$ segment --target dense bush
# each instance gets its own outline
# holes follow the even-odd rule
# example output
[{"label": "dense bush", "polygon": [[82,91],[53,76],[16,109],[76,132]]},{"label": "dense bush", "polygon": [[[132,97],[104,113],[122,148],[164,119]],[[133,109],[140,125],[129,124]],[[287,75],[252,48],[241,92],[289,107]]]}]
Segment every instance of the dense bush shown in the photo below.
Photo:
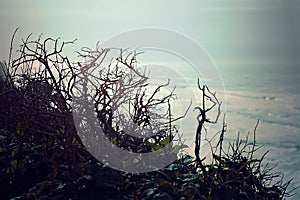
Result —
[{"label": "dense bush", "polygon": [[[259,160],[252,157],[256,149],[255,138],[253,143],[238,138],[234,143],[230,144],[230,150],[225,153],[222,148],[223,137],[226,127],[224,122],[220,136],[220,140],[218,144],[219,154],[212,149],[213,160],[211,164],[206,164],[199,158],[201,135],[201,130],[205,123],[209,122],[204,115],[215,106],[217,110],[221,105],[214,94],[207,89],[199,87],[203,97],[211,97],[214,106],[206,110],[199,107],[200,113],[197,119],[199,123],[197,134],[199,148],[196,152],[196,159],[187,155],[178,157],[173,163],[160,170],[142,174],[133,174],[114,170],[98,162],[87,150],[83,144],[82,138],[78,136],[72,115],[72,109],[71,105],[75,79],[85,66],[92,66],[93,62],[107,53],[109,49],[97,49],[93,51],[89,49],[83,49],[79,55],[87,60],[83,63],[72,63],[61,53],[66,42],[59,45],[59,41],[48,38],[43,41],[41,37],[32,41],[29,36],[20,47],[19,53],[14,60],[9,59],[7,66],[9,72],[0,81],[0,198],[39,199],[110,199],[281,199],[285,195],[288,184],[280,180],[276,183],[271,181],[281,175],[273,174],[267,168],[263,169],[261,164],[264,156]],[[134,64],[137,54],[132,54],[121,50],[115,67],[105,68],[99,76],[98,89],[95,94],[88,96],[96,99],[95,112],[100,123],[109,139],[120,147],[135,152],[147,152],[156,150],[172,140],[179,129],[172,123],[180,118],[172,118],[170,111],[170,102],[173,96],[173,92],[161,98],[156,98],[160,88],[166,85],[161,85],[148,98],[145,94],[147,79],[146,74],[136,68]],[[125,130],[130,121],[159,134],[155,137],[144,139],[128,136]],[[118,116],[124,113],[112,109],[118,101],[130,101],[133,106],[121,122]],[[167,112],[159,115],[154,108],[162,105],[167,107]],[[113,94],[115,101],[106,101]]]}]

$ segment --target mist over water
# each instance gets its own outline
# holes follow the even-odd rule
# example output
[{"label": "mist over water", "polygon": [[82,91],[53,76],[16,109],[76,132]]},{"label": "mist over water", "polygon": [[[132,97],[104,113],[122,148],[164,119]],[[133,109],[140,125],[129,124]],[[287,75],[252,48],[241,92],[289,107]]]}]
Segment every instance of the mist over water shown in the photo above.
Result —
[{"label": "mist over water", "polygon": [[[300,81],[299,73],[295,70],[290,71],[284,67],[264,66],[266,67],[254,67],[248,68],[228,67],[221,69],[225,85],[227,98],[227,117],[228,127],[227,138],[234,137],[238,131],[245,134],[249,131],[253,131],[257,118],[261,121],[256,132],[257,138],[257,143],[263,145],[265,151],[271,149],[271,151],[266,158],[266,162],[270,162],[270,164],[277,165],[276,171],[284,174],[286,180],[293,178],[294,180],[291,185],[290,189],[294,186],[300,186],[300,94],[298,79]],[[300,194],[291,198],[294,199],[300,199]],[[299,189],[297,192],[300,193]]]},{"label": "mist over water", "polygon": [[[225,135],[226,141],[231,141],[236,138],[238,131],[243,138],[250,132],[250,141],[251,141],[255,125],[258,119],[260,120],[256,133],[257,144],[264,146],[255,156],[259,157],[268,150],[271,150],[265,159],[265,163],[270,163],[271,166],[277,165],[274,172],[283,173],[286,181],[292,178],[294,179],[289,189],[300,185],[300,98],[299,83],[295,80],[300,80],[299,73],[286,72],[284,68],[275,68],[269,67],[254,67],[250,68],[226,67],[220,69],[221,75],[224,81],[225,92],[226,96],[226,112],[226,119],[228,127],[227,131]],[[197,98],[193,100],[193,104],[186,118],[180,124],[180,130],[187,139],[186,141],[190,147],[188,151],[193,155],[194,140],[195,132],[197,125],[196,117],[198,112],[192,110],[197,104]],[[195,86],[193,89],[194,93],[189,92],[184,85],[180,85],[180,81],[174,82],[178,84],[175,92],[180,94],[177,98],[184,98],[183,102],[188,102],[192,96],[196,96],[201,94],[197,87],[195,79]],[[221,128],[222,118],[219,121],[219,126],[214,126],[208,127],[208,133],[211,138]],[[203,141],[203,156],[209,155],[209,147]],[[213,91],[217,91],[217,97],[220,88],[209,88]],[[300,194],[298,194],[290,199],[300,199]],[[192,74],[190,79],[194,78],[194,74]]]}]

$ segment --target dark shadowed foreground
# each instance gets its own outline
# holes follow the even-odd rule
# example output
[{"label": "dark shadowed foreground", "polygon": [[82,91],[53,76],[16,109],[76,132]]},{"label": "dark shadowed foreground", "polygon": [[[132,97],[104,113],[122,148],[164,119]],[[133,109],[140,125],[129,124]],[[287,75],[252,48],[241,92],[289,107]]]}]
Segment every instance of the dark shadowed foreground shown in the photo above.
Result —
[{"label": "dark shadowed foreground", "polygon": [[[185,116],[173,117],[171,111],[171,103],[174,91],[163,97],[159,96],[160,89],[169,85],[160,85],[150,95],[146,95],[147,79],[146,72],[135,67],[137,53],[121,50],[113,63],[103,67],[106,54],[115,49],[101,49],[98,45],[96,50],[84,48],[79,54],[86,62],[71,63],[61,52],[66,44],[50,38],[33,40],[29,37],[22,43],[15,60],[10,57],[7,64],[1,63],[2,68],[7,67],[5,74],[0,79],[0,189],[1,199],[164,199],[281,199],[290,195],[286,190],[290,182],[284,182],[281,175],[272,172],[270,167],[262,162],[265,155],[261,158],[255,158],[254,153],[258,147],[255,142],[255,131],[251,140],[238,138],[230,144],[228,149],[223,150],[223,141],[226,125],[223,120],[223,128],[218,134],[219,142],[211,147],[212,161],[207,164],[201,156],[201,136],[206,124],[218,122],[221,104],[214,93],[210,92],[207,86],[199,87],[199,95],[203,96],[203,101],[199,103],[198,128],[196,132],[195,158],[187,155],[177,155],[184,144],[176,144],[172,141],[179,132],[174,122]],[[90,138],[78,136],[72,115],[73,109],[79,109],[83,114],[87,112],[83,107],[71,107],[72,97],[75,93],[95,100],[94,110],[99,123],[108,139],[120,148],[137,153],[145,153],[161,149],[171,142],[168,151],[175,161],[161,169],[146,173],[131,173],[115,170],[97,161],[86,148]],[[95,77],[94,90],[73,88],[76,81],[84,82],[94,66],[100,69],[99,77]],[[156,135],[141,138],[126,134],[129,128],[133,131],[145,130],[156,133]],[[138,159],[126,161],[130,163],[135,162],[139,168],[150,164]],[[217,116],[211,121],[208,116],[213,108],[217,110]],[[123,102],[131,106],[127,113],[123,109],[119,109]],[[84,121],[82,125],[89,131],[90,121]],[[153,160],[160,162],[155,156]],[[97,135],[92,139],[97,140]]]}]

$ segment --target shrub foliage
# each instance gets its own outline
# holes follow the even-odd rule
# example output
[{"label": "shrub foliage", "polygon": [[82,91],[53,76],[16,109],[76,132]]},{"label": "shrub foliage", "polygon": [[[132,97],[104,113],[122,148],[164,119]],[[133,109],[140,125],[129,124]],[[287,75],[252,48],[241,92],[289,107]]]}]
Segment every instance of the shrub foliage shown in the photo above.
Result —
[{"label": "shrub foliage", "polygon": [[[263,168],[262,161],[265,155],[259,159],[254,158],[253,154],[257,148],[254,131],[254,141],[242,140],[238,137],[236,141],[230,144],[227,152],[223,150],[223,140],[226,129],[225,121],[219,135],[219,144],[212,149],[212,162],[208,164],[200,157],[202,128],[208,123],[217,123],[220,113],[221,104],[218,100],[215,93],[210,92],[206,85],[201,87],[199,82],[199,94],[204,98],[197,108],[200,112],[197,118],[199,123],[196,135],[195,159],[189,155],[180,156],[171,164],[162,169],[147,173],[139,174],[126,173],[114,170],[99,162],[89,153],[85,147],[86,142],[78,136],[72,115],[72,95],[77,92],[95,100],[95,110],[100,125],[109,139],[118,146],[129,151],[142,153],[157,150],[170,142],[178,132],[175,122],[184,116],[177,117],[172,116],[170,103],[174,95],[174,90],[163,97],[159,96],[160,90],[168,84],[158,86],[150,95],[146,94],[148,74],[135,66],[138,54],[121,49],[116,59],[104,68],[106,55],[114,49],[101,49],[98,44],[96,50],[85,48],[78,54],[85,62],[72,63],[63,53],[63,47],[74,42],[61,42],[57,39],[39,37],[33,41],[30,36],[22,42],[16,56],[12,56],[12,51],[7,64],[2,63],[9,71],[4,77],[0,77],[0,197],[6,199],[17,197],[27,199],[87,199],[97,199],[101,197],[105,199],[180,199],[184,198],[189,199],[280,199],[288,195],[286,191],[290,182],[285,183],[281,180],[274,182],[280,175],[272,173],[268,167]],[[101,70],[95,82],[97,90],[93,92],[86,90],[79,91],[73,87],[79,76],[90,75],[82,73],[92,69],[96,67]],[[143,130],[156,133],[155,136],[141,138],[126,134],[128,130],[137,132]],[[208,119],[207,115],[211,109],[217,109],[218,115],[214,121]],[[121,103],[125,103],[130,107],[120,109]],[[172,148],[180,149],[173,143]],[[164,108],[163,112],[159,112],[159,108]]]}]

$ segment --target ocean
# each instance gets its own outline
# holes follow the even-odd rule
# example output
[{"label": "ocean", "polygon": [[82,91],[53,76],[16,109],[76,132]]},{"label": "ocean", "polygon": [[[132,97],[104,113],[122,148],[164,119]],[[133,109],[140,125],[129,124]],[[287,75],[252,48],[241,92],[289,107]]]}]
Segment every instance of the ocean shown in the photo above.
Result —
[{"label": "ocean", "polygon": [[[249,138],[251,142],[256,122],[260,120],[256,132],[256,143],[264,147],[255,154],[259,159],[266,151],[270,150],[263,162],[275,167],[273,171],[283,174],[285,181],[293,179],[289,189],[300,186],[300,89],[300,76],[297,70],[297,66],[291,67],[283,67],[277,66],[263,65],[261,66],[225,66],[217,68],[223,81],[225,98],[221,96],[223,102],[222,111],[226,113],[227,131],[225,135],[225,141],[233,141],[239,132],[242,138],[250,132]],[[198,113],[192,109],[197,105],[200,99],[190,98],[201,94],[197,88],[197,83],[196,74],[192,72],[186,72],[183,76],[179,69],[176,73],[172,74],[175,68],[168,67],[163,69],[161,65],[158,70],[151,70],[159,73],[152,73],[157,80],[163,80],[167,77],[171,79],[176,87],[175,93],[177,93],[177,103],[173,104],[174,109],[179,111],[177,115],[183,114],[191,99],[193,99],[193,103],[185,119],[179,124],[180,128],[180,132],[184,135],[185,141],[190,147],[187,152],[193,155],[194,142],[195,132],[197,125],[196,117]],[[222,123],[222,117],[220,117],[218,125],[207,126],[208,137],[212,138],[221,127]],[[203,140],[203,156],[210,156],[209,146]],[[210,88],[210,82],[214,81],[207,78],[208,87],[213,91],[217,91],[217,96],[223,88],[214,87]],[[300,189],[297,189],[298,194],[288,199],[300,199]],[[195,86],[192,88],[187,87],[192,81]],[[181,70],[192,70],[189,68],[181,68]],[[215,140],[219,139],[216,136]]]},{"label": "ocean", "polygon": [[[226,108],[228,128],[227,137],[232,138],[234,134],[238,132],[246,134],[249,130],[252,134],[258,118],[260,121],[256,133],[257,143],[264,146],[260,154],[268,150],[272,150],[267,155],[265,161],[275,166],[274,172],[278,172],[284,174],[285,180],[294,179],[289,188],[300,186],[300,92],[300,76],[296,66],[287,67],[273,66],[264,65],[266,66],[231,67],[227,67],[220,68],[220,73],[223,78],[226,96]],[[300,189],[296,190],[299,194],[289,199],[300,199]]]}]

